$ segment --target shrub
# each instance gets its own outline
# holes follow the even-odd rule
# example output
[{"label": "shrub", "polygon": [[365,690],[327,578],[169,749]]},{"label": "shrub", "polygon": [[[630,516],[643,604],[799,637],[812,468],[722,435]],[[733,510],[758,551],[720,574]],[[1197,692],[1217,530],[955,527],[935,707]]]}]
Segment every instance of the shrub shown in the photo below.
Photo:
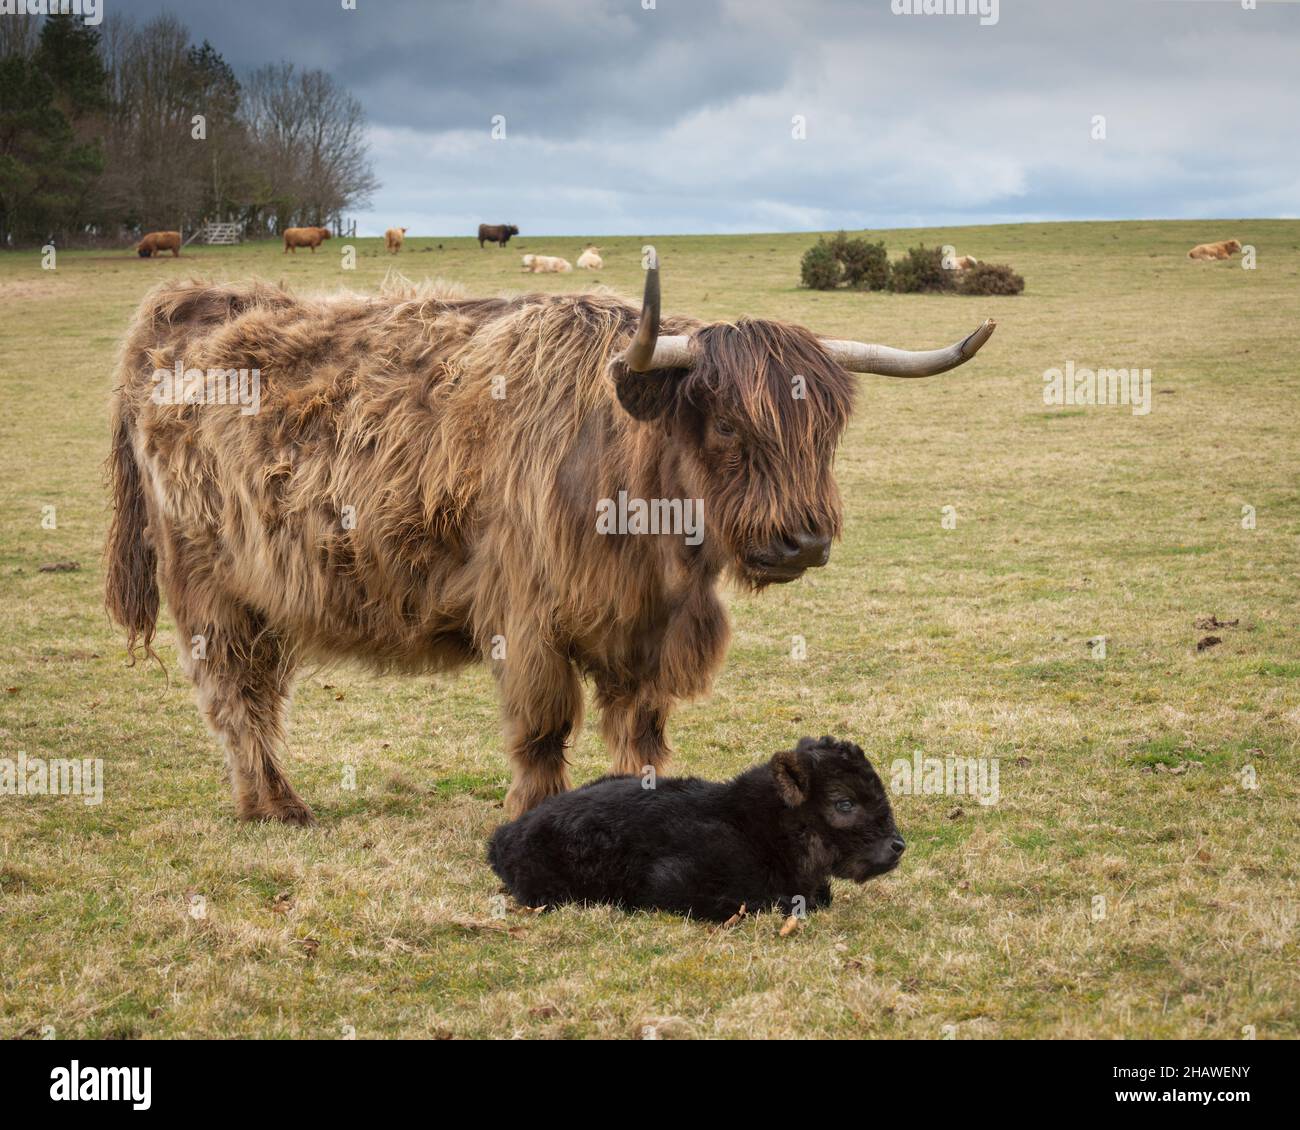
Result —
[{"label": "shrub", "polygon": [[889,290],[900,293],[929,293],[949,291],[956,289],[955,272],[945,269],[942,262],[943,256],[942,249],[921,246],[909,249],[903,257],[893,264],[890,274]]},{"label": "shrub", "polygon": [[1022,293],[1024,289],[1024,279],[1005,264],[980,263],[962,273],[958,288],[962,294],[975,295],[1014,295]]},{"label": "shrub", "polygon": [[844,232],[839,232],[831,246],[843,270],[843,277],[848,286],[857,289],[884,290],[888,283],[890,270],[887,252],[883,242],[870,243],[863,239],[849,239]]},{"label": "shrub", "polygon": [[818,290],[830,290],[838,286],[842,273],[842,268],[832,245],[822,238],[806,251],[801,262],[801,281],[804,286]]}]

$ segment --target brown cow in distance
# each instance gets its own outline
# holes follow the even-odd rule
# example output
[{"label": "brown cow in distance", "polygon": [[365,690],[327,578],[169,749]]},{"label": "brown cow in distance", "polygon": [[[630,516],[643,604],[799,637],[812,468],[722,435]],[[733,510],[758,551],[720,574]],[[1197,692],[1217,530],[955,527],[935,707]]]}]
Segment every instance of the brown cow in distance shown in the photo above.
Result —
[{"label": "brown cow in distance", "polygon": [[296,251],[297,247],[309,247],[313,253],[322,241],[332,237],[327,227],[291,227],[284,230],[284,252]]},{"label": "brown cow in distance", "polygon": [[[990,321],[953,347],[919,353],[821,338],[795,325],[763,320],[713,323],[675,315],[660,329],[658,270],[650,267],[642,310],[609,294],[530,294],[512,298],[464,298],[434,289],[303,297],[263,284],[168,283],[145,297],[124,345],[113,400],[111,471],[115,509],[107,550],[106,606],[129,633],[128,647],[151,655],[162,586],[176,624],[182,665],[195,684],[200,710],[225,748],[239,816],[305,823],[312,818],[277,761],[294,674],[307,661],[355,658],[383,669],[443,670],[484,661],[497,676],[513,775],[506,810],[514,816],[567,787],[565,751],[582,719],[584,677],[595,683],[604,736],[617,773],[662,766],[669,754],[664,727],[675,702],[704,694],[724,656],[730,630],[717,590],[724,573],[757,590],[826,564],[842,518],[831,461],[855,400],[852,371],[915,377],[943,371],[969,360],[994,330]],[[259,411],[226,396],[228,377],[260,378]],[[185,376],[184,395],[164,393],[173,373]]]},{"label": "brown cow in distance", "polygon": [[386,249],[389,253],[396,254],[400,252],[402,248],[405,234],[407,229],[406,227],[386,229],[385,240]]},{"label": "brown cow in distance", "polygon": [[179,257],[181,246],[181,235],[179,231],[161,231],[146,234],[135,247],[140,257],[151,257],[156,253],[169,250],[173,253],[173,257]]},{"label": "brown cow in distance", "polygon": [[508,243],[511,236],[518,235],[519,231],[518,227],[512,224],[506,225],[496,225],[480,224],[478,230],[478,238],[481,250],[486,242],[496,242],[500,248],[504,248]]},{"label": "brown cow in distance", "polygon": [[1226,260],[1231,258],[1233,254],[1241,252],[1242,244],[1235,239],[1213,243],[1197,245],[1188,252],[1188,257],[1195,260]]}]

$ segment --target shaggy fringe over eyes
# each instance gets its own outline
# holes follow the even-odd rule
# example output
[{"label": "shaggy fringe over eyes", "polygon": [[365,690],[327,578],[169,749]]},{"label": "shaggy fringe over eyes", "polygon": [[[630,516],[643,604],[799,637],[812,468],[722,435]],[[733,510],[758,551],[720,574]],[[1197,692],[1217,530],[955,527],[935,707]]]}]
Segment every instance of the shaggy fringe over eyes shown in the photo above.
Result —
[{"label": "shaggy fringe over eyes", "polygon": [[[855,389],[853,378],[829,358],[813,334],[800,327],[744,318],[735,324],[714,324],[701,327],[695,335],[696,364],[683,379],[678,394],[688,403],[722,414],[739,411],[748,442],[769,448],[774,457],[792,457],[812,449],[829,458],[852,412]],[[803,377],[803,398],[796,397],[796,377]]]}]

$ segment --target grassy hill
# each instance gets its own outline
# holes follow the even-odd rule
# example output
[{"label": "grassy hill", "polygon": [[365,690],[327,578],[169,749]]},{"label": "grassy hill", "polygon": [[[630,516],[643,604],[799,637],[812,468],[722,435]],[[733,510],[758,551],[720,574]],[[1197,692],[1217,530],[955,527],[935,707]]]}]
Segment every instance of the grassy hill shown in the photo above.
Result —
[{"label": "grassy hill", "polygon": [[[604,286],[639,294],[641,239],[596,237],[608,268],[599,276],[521,276],[521,252],[577,256],[587,239],[521,237],[503,251],[465,239],[410,238],[395,261],[377,240],[356,240],[356,270],[340,270],[341,239],[289,257],[273,244],[188,249],[180,260],[140,261],[129,253],[59,252],[57,271],[41,271],[39,252],[0,253],[0,614],[0,756],[103,758],[105,801],[0,795],[0,1036],[261,1036],[586,1035],[1012,1037],[1300,1037],[1296,885],[1300,856],[1300,645],[1296,559],[1300,527],[1300,221],[1043,224],[878,233],[894,255],[921,241],[1014,266],[1028,281],[1023,297],[991,299],[799,290],[798,261],[814,235],[658,236],[666,308],[717,320],[759,315],[912,349],[947,344],[995,315],[999,330],[973,364],[924,382],[863,378],[858,410],[838,460],[847,531],[828,568],[762,596],[731,595],[735,642],[710,699],[679,710],[670,729],[677,771],[723,778],[808,732],[853,736],[882,770],[913,753],[998,758],[1001,800],[902,795],[893,803],[910,848],[900,871],[862,887],[836,882],[834,906],[785,939],[767,914],[720,934],[672,918],[575,909],[497,919],[484,848],[507,780],[490,677],[376,677],[348,667],[303,675],[293,711],[289,776],[320,819],[309,831],[234,823],[217,753],[177,666],[129,669],[101,607],[106,411],[115,346],[142,294],[160,278],[261,276],[299,289],[376,288],[388,270],[461,281],[471,293]],[[1046,406],[1042,373],[1067,364],[1152,369],[1153,408]],[[1234,236],[1258,249],[1258,269],[1187,261],[1191,244]],[[590,725],[571,756],[577,781],[601,774],[607,762]],[[39,572],[41,564],[72,560],[79,572]],[[345,765],[356,767],[357,789],[340,788]]]}]

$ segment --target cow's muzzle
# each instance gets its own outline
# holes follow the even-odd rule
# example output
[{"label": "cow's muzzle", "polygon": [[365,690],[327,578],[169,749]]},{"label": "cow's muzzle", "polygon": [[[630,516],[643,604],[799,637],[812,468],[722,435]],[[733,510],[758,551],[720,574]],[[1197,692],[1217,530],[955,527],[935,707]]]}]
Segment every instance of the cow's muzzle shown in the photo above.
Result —
[{"label": "cow's muzzle", "polygon": [[784,583],[798,579],[808,568],[823,567],[829,561],[831,537],[819,534],[801,533],[779,537],[746,557],[745,564],[751,573],[766,583]]}]

